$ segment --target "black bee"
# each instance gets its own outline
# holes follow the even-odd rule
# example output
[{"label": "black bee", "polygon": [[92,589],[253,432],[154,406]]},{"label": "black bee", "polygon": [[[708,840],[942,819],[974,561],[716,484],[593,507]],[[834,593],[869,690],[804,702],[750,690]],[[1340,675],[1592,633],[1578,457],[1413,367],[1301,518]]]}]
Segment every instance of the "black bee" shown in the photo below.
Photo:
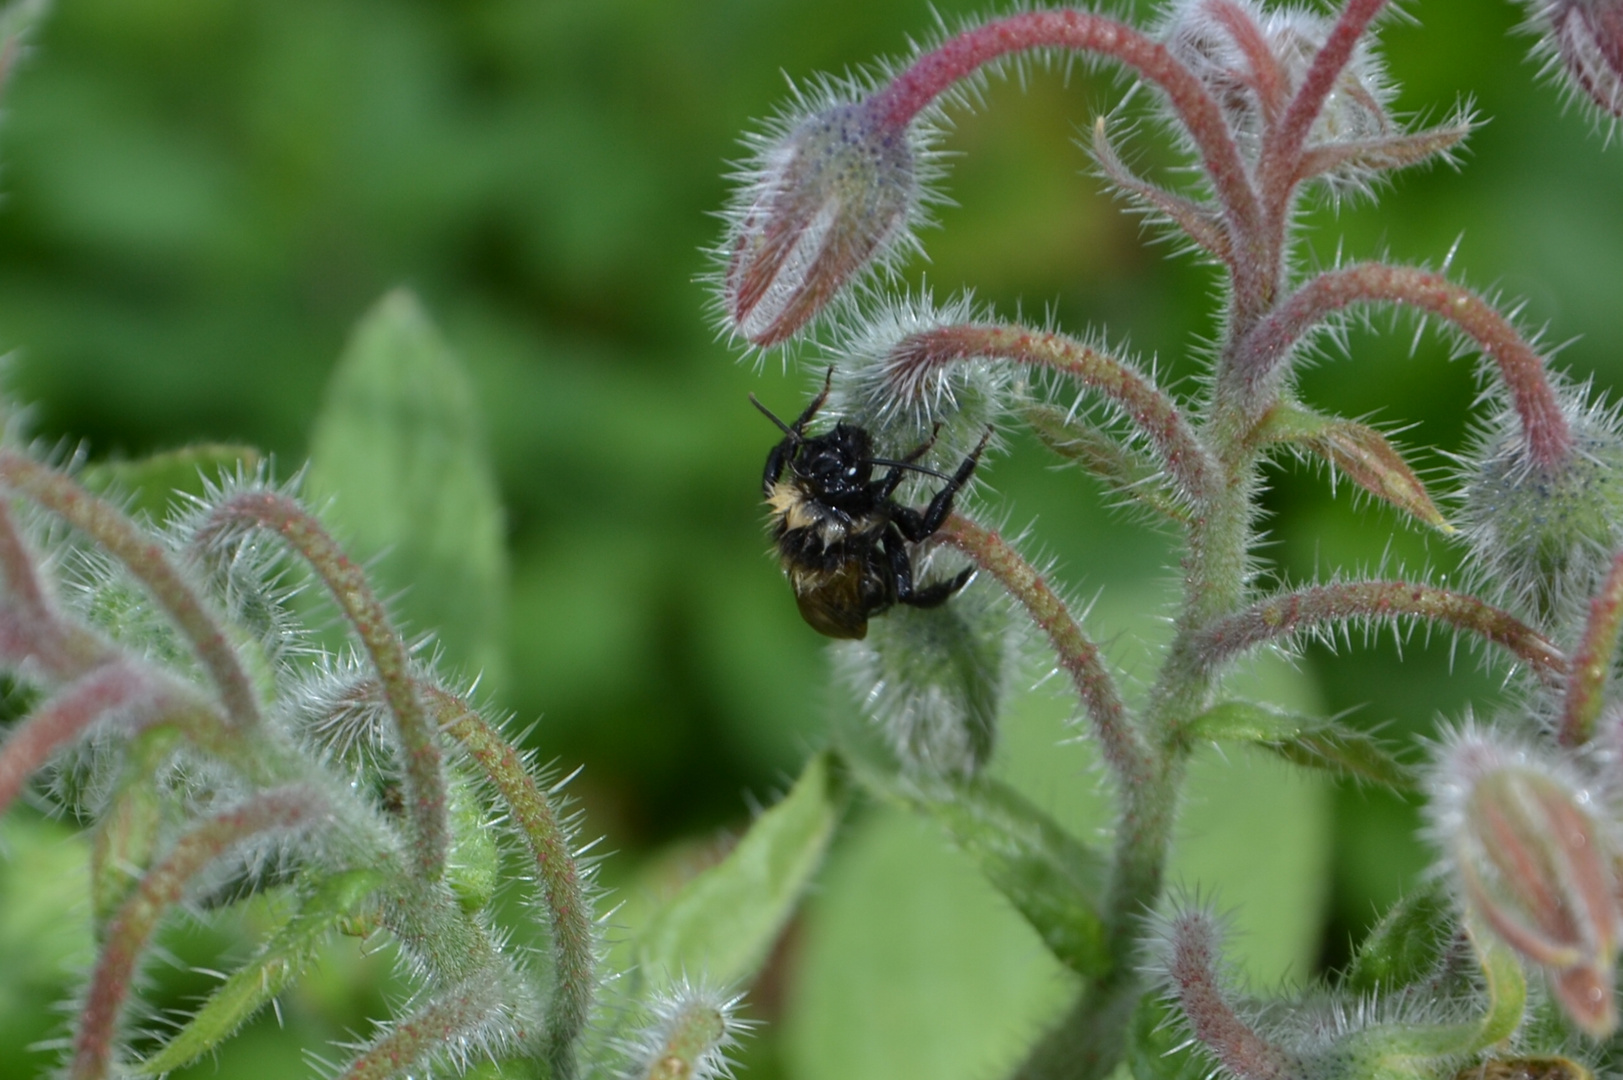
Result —
[{"label": "black bee", "polygon": [[[786,434],[768,455],[763,478],[763,493],[771,510],[771,526],[781,563],[793,587],[801,614],[815,630],[834,638],[863,639],[869,618],[899,603],[927,609],[943,603],[966,584],[974,571],[971,567],[946,580],[917,587],[908,543],[921,543],[937,531],[950,513],[955,495],[970,478],[991,434],[990,430],[951,477],[914,463],[934,442],[934,436],[899,461],[873,457],[870,433],[855,425],[839,423],[829,433],[807,438],[802,432],[828,398],[828,383],[793,424],[785,424],[751,395],[751,402]],[[892,497],[907,469],[936,476],[946,482],[923,511],[899,505]],[[888,471],[874,479],[875,466],[887,467]]]}]

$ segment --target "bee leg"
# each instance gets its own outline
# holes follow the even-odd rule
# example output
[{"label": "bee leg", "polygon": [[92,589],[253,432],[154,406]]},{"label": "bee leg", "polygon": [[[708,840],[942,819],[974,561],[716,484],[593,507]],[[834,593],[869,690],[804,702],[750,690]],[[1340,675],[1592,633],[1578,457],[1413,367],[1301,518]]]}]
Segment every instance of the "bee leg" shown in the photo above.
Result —
[{"label": "bee leg", "polygon": [[973,451],[962,463],[953,476],[935,496],[922,514],[912,510],[894,515],[894,520],[909,541],[920,542],[940,529],[952,509],[954,497],[972,475],[993,431],[989,428]]},{"label": "bee leg", "polygon": [[919,608],[933,608],[941,605],[964,586],[974,574],[976,567],[970,566],[951,578],[922,587],[915,587],[911,557],[904,543],[892,536],[887,536],[884,542],[884,552],[889,561],[896,602]]},{"label": "bee leg", "polygon": [[784,439],[771,450],[767,459],[763,476],[763,495],[769,499],[787,463],[788,457],[796,444],[793,440]]},{"label": "bee leg", "polygon": [[831,364],[827,371],[823,388],[791,426],[792,431],[797,437],[801,435],[805,426],[816,414],[826,402],[830,394],[832,378],[834,368]]},{"label": "bee leg", "polygon": [[[902,480],[905,470],[899,466],[890,470],[872,489],[875,499],[879,501],[889,500]],[[905,465],[909,465],[917,461],[934,445],[941,425],[937,423],[934,427],[929,438],[899,460]]]},{"label": "bee leg", "polygon": [[[780,477],[794,448],[801,442],[804,428],[828,400],[834,367],[830,366],[825,376],[825,382],[821,391],[791,425],[787,426],[788,437],[779,443],[769,454],[763,474],[763,495],[770,497],[773,489]],[[751,394],[751,401],[780,427],[784,427],[782,422]]]},{"label": "bee leg", "polygon": [[952,578],[917,589],[911,590],[908,597],[899,599],[902,603],[919,608],[933,608],[939,606],[964,587],[975,573],[976,567],[967,567]]}]

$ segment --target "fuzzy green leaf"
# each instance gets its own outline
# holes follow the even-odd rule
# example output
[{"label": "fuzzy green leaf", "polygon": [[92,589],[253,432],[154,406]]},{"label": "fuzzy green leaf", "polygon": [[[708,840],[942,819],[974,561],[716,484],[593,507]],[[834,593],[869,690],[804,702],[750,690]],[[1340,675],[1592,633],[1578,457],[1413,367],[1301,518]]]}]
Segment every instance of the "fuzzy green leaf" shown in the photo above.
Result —
[{"label": "fuzzy green leaf", "polygon": [[749,978],[762,963],[824,855],[844,804],[843,783],[836,777],[829,754],[813,757],[784,799],[760,816],[725,859],[688,882],[654,917],[637,941],[636,954],[641,969],[656,980],[688,974],[725,987]]},{"label": "fuzzy green leaf", "polygon": [[121,775],[92,837],[91,880],[92,910],[98,933],[120,908],[151,861],[164,812],[163,798],[153,775],[181,743],[182,733],[172,726],[154,726],[132,740],[125,754]]},{"label": "fuzzy green leaf", "polygon": [[1275,406],[1259,431],[1260,441],[1289,444],[1318,457],[1371,494],[1432,527],[1447,533],[1454,532],[1407,461],[1382,433],[1364,423],[1326,416],[1287,400]]},{"label": "fuzzy green leaf", "polygon": [[310,490],[318,497],[332,497],[330,517],[355,557],[366,559],[387,552],[374,571],[382,593],[400,593],[399,607],[411,629],[433,628],[450,661],[496,679],[502,663],[502,613],[508,573],[502,510],[472,388],[453,355],[412,294],[400,289],[385,296],[360,322],[336,368],[311,438]]},{"label": "fuzzy green leaf", "polygon": [[1120,439],[1051,405],[1031,403],[1022,410],[1023,417],[1044,445],[1053,452],[1077,463],[1117,492],[1137,500],[1176,521],[1188,521],[1188,513],[1165,486],[1165,474],[1152,459],[1123,444]]},{"label": "fuzzy green leaf", "polygon": [[500,873],[500,852],[477,792],[470,778],[457,769],[447,771],[447,798],[452,837],[446,865],[446,881],[463,909],[470,914],[485,909],[495,893]]},{"label": "fuzzy green leaf", "polygon": [[858,766],[857,773],[865,787],[891,802],[925,814],[942,825],[987,878],[1029,922],[1056,957],[1080,975],[1098,977],[1108,972],[1109,959],[1104,922],[1099,912],[1105,873],[1104,860],[1023,796],[1005,784],[987,777],[963,780],[882,776],[878,771]]},{"label": "fuzzy green leaf", "polygon": [[205,480],[214,481],[223,473],[253,475],[264,459],[259,451],[249,446],[225,443],[201,443],[136,459],[98,462],[86,466],[76,477],[86,488],[97,494],[111,494],[128,497],[130,510],[144,512],[155,520],[162,520],[175,492],[203,495]]},{"label": "fuzzy green leaf", "polygon": [[1416,982],[1435,970],[1450,942],[1454,925],[1452,907],[1445,892],[1435,883],[1409,894],[1391,907],[1361,944],[1342,983],[1344,989],[1361,994],[1389,993]]},{"label": "fuzzy green leaf", "polygon": [[1283,712],[1258,703],[1237,701],[1220,703],[1193,719],[1186,730],[1190,741],[1210,740],[1251,742],[1267,748],[1298,765],[1325,771],[1347,779],[1376,783],[1400,792],[1416,788],[1412,772],[1389,754],[1374,737],[1329,720],[1309,718]]},{"label": "fuzzy green leaf", "polygon": [[282,991],[306,967],[321,940],[341,927],[383,881],[383,874],[368,870],[354,870],[337,874],[319,884],[295,915],[267,943],[258,956],[234,972],[207,1000],[178,1033],[139,1067],[140,1074],[153,1075],[179,1069],[229,1038],[251,1015]]}]

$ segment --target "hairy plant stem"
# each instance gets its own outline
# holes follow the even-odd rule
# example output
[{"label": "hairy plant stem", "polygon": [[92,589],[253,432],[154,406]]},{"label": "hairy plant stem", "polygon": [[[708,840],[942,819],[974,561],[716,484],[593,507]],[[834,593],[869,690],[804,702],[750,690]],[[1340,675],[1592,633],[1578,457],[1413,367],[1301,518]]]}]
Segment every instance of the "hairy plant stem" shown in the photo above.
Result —
[{"label": "hairy plant stem", "polygon": [[253,688],[224,630],[172,562],[163,544],[146,536],[129,517],[104,500],[95,497],[66,476],[13,450],[0,449],[0,483],[30,498],[91,538],[95,543],[125,566],[144,586],[190,643],[213,681],[231,723],[245,729],[260,726],[260,712]]},{"label": "hairy plant stem", "polygon": [[1126,361],[1060,334],[1034,331],[1020,326],[972,325],[965,324],[927,331],[906,337],[892,349],[891,366],[900,378],[913,378],[926,368],[940,367],[980,357],[1003,360],[1060,373],[1097,392],[1117,405],[1152,447],[1187,499],[1200,500],[1210,483],[1214,465],[1187,418],[1173,399]]},{"label": "hairy plant stem", "polygon": [[575,1046],[587,1023],[596,982],[596,957],[590,903],[570,846],[570,835],[545,792],[541,791],[513,747],[462,699],[430,685],[420,686],[445,734],[461,743],[466,753],[481,767],[507,805],[509,815],[530,846],[551,923],[554,979],[552,992],[548,1000],[545,1039],[552,1080],[569,1080],[577,1073]]},{"label": "hairy plant stem", "polygon": [[1221,376],[1251,418],[1260,418],[1272,404],[1292,350],[1307,333],[1338,311],[1357,304],[1393,302],[1441,317],[1476,342],[1494,363],[1519,417],[1532,461],[1543,466],[1559,465],[1572,452],[1573,436],[1544,366],[1544,361],[1504,315],[1478,295],[1436,273],[1417,268],[1365,262],[1317,275],[1289,296],[1235,344]]},{"label": "hairy plant stem", "polygon": [[200,542],[206,544],[212,531],[240,524],[256,525],[278,533],[309,563],[345,614],[372,660],[400,737],[417,872],[425,882],[438,881],[444,873],[449,831],[444,777],[438,735],[417,693],[407,649],[359,567],[348,557],[315,518],[287,496],[270,492],[250,492],[231,497],[214,510]]},{"label": "hairy plant stem", "polygon": [[1212,183],[1236,248],[1231,267],[1244,284],[1235,296],[1271,300],[1275,285],[1269,280],[1253,280],[1254,273],[1268,264],[1264,251],[1253,247],[1261,237],[1264,218],[1244,162],[1223,114],[1201,81],[1163,45],[1132,26],[1092,12],[1070,9],[1019,13],[971,27],[917,58],[874,97],[884,119],[899,127],[912,121],[955,83],[987,64],[1014,53],[1044,49],[1065,49],[1096,53],[1118,60],[1161,89],[1201,155],[1203,171]]}]

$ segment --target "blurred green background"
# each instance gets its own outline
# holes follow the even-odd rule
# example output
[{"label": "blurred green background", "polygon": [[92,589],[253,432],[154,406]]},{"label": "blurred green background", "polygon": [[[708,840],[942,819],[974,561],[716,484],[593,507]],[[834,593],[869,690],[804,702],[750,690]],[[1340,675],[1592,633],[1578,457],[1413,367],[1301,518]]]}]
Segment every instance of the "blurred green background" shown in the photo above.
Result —
[{"label": "blurred green background", "polygon": [[[932,32],[931,8],[915,0],[62,0],[8,93],[0,143],[0,350],[16,349],[7,378],[47,440],[83,441],[93,457],[132,457],[202,439],[247,441],[274,453],[282,476],[301,464],[332,368],[355,321],[394,285],[415,288],[469,374],[506,509],[511,568],[501,650],[485,688],[532,730],[529,745],[573,769],[588,833],[608,835],[610,881],[631,892],[647,858],[677,842],[704,843],[783,790],[836,708],[820,639],[801,622],[766,548],[756,484],[773,432],[745,401],[751,389],[782,414],[795,411],[816,373],[739,363],[707,321],[703,278],[738,134],[784,98],[784,81],[861,64]],[[1462,167],[1405,174],[1382,202],[1311,210],[1307,264],[1378,254],[1436,265],[1459,239],[1453,268],[1469,282],[1527,302],[1523,321],[1571,344],[1559,363],[1608,392],[1623,374],[1623,158],[1524,63],[1516,8],[1485,0],[1418,0],[1382,34],[1402,111],[1437,116],[1464,96],[1490,121],[1471,141]],[[1074,138],[1120,97],[1121,82],[1079,70],[992,83],[984,110],[958,116],[942,226],[924,235],[930,262],[908,268],[943,296],[969,287],[1004,314],[1052,312],[1067,330],[1100,329],[1156,362],[1167,383],[1193,393],[1214,322],[1212,272],[1152,242],[1090,176]],[[986,471],[988,509],[1031,533],[1078,597],[1100,597],[1091,626],[1132,676],[1150,669],[1129,635],[1153,630],[1173,591],[1171,542],[1108,510],[1091,484],[1022,443]],[[1378,316],[1350,350],[1304,376],[1304,396],[1317,407],[1397,426],[1438,481],[1467,436],[1476,389],[1472,366],[1409,320]],[[1345,957],[1347,945],[1424,866],[1412,807],[1370,792],[1326,791],[1323,834],[1303,840],[1317,885],[1298,904],[1306,942],[1289,968],[1298,980]],[[1315,709],[1344,711],[1406,743],[1472,702],[1491,715],[1499,676],[1448,640],[1385,641],[1310,652],[1301,677],[1260,672]],[[818,1061],[819,1032],[851,1036],[818,990],[857,976],[816,974],[836,949],[804,945],[874,924],[871,906],[841,922],[839,881],[908,867],[896,844],[928,862],[939,840],[907,839],[905,822],[855,827],[813,912],[813,930],[797,929],[754,998],[758,1016],[812,1015],[755,1041],[755,1074],[864,1076],[862,1064]],[[1301,469],[1282,468],[1268,496],[1271,559],[1290,580],[1381,564],[1450,573],[1458,553]],[[50,1058],[19,1047],[55,1030],[46,1006],[76,945],[41,936],[73,891],[42,892],[25,837],[0,875],[0,1076],[34,1076]],[[1011,717],[1006,758],[1055,803],[1088,798],[1098,782],[1081,747],[1050,753],[1065,709],[1040,703]],[[339,1031],[378,1006],[372,990],[347,1003],[315,999],[369,982],[345,975],[305,1003]],[[1233,872],[1267,836],[1242,827],[1201,857]],[[1171,160],[1148,129],[1137,158],[1150,169]],[[985,5],[939,0],[948,20]]]}]

